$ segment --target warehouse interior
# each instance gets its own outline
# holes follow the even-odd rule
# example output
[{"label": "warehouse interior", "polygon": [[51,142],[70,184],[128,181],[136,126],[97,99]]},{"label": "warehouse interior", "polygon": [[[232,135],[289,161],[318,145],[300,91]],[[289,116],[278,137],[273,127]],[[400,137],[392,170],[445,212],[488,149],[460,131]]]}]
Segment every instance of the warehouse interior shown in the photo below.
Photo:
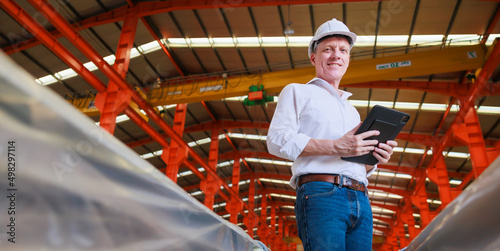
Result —
[{"label": "warehouse interior", "polygon": [[405,247],[500,155],[500,46],[496,37],[500,35],[500,1],[458,0],[388,0],[384,1],[268,0],[182,0],[160,1],[116,0],[71,1],[67,0],[1,0],[0,5],[0,46],[5,54],[35,77],[36,82],[58,94],[181,187],[184,191],[224,219],[240,227],[251,237],[264,243],[273,250],[300,250],[294,211],[295,191],[288,185],[292,162],[268,154],[265,138],[281,89],[289,83],[305,83],[314,77],[314,70],[307,57],[307,46],[317,26],[333,18],[343,21],[359,37],[351,53],[351,64],[340,85],[340,89],[353,93],[350,101],[364,118],[375,104],[407,112],[411,118],[396,139],[398,145],[389,163],[380,166],[369,179],[369,193],[374,219],[373,250],[398,250]]}]

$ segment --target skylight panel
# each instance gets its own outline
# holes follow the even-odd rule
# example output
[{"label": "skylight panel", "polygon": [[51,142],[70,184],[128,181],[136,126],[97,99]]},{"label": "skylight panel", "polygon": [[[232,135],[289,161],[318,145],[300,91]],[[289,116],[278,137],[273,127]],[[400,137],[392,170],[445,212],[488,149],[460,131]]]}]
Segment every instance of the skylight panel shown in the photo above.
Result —
[{"label": "skylight panel", "polygon": [[388,35],[386,36],[378,36],[377,39],[377,46],[401,46],[401,44],[406,44],[408,40],[408,35]]},{"label": "skylight panel", "polygon": [[182,38],[169,38],[166,40],[168,45],[171,47],[188,47],[188,43],[187,43],[186,39]]},{"label": "skylight panel", "polygon": [[234,47],[235,45],[232,37],[222,37],[218,38],[212,38],[213,40],[213,45],[216,47]]},{"label": "skylight panel", "polygon": [[262,37],[262,45],[266,47],[286,47],[286,38],[284,37]]},{"label": "skylight panel", "polygon": [[259,39],[258,37],[237,37],[235,40],[236,43],[238,47],[258,47],[260,46]]},{"label": "skylight panel", "polygon": [[410,45],[422,44],[429,45],[439,45],[442,43],[443,35],[412,35],[411,38]]}]

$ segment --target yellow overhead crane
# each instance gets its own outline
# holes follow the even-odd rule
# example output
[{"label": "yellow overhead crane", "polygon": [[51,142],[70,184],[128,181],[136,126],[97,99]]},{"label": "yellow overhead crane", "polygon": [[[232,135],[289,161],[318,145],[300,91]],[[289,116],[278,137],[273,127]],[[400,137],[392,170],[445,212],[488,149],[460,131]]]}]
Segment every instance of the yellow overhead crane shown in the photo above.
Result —
[{"label": "yellow overhead crane", "polygon": [[[434,74],[477,69],[485,63],[486,46],[478,44],[470,46],[450,47],[443,49],[412,53],[401,55],[362,60],[352,60],[348,69],[341,82],[342,85],[382,80],[387,80]],[[264,85],[264,89],[268,94],[279,93],[288,83],[306,83],[315,76],[315,67],[307,67],[298,69],[288,70],[252,75],[233,76],[228,78],[220,77],[199,81],[193,81],[180,85],[161,87],[149,90],[147,94],[143,94],[150,105],[155,106],[183,103],[190,103],[202,101],[215,100],[231,97],[248,95],[249,87],[253,85]],[[95,97],[90,97],[68,100],[76,107],[89,116],[99,115],[99,111],[92,105]]]}]

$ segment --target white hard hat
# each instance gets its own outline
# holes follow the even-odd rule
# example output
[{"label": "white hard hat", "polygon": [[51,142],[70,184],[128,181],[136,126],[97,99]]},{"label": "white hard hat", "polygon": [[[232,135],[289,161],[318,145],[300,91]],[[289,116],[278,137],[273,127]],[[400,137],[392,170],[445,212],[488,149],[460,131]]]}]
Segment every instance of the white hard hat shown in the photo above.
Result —
[{"label": "white hard hat", "polygon": [[334,18],[326,22],[321,25],[316,31],[313,37],[310,42],[308,49],[308,53],[309,59],[313,51],[315,46],[317,46],[317,42],[321,39],[327,36],[334,35],[343,35],[348,37],[352,40],[348,42],[350,42],[351,48],[357,40],[357,35],[349,30],[349,28],[342,22]]}]

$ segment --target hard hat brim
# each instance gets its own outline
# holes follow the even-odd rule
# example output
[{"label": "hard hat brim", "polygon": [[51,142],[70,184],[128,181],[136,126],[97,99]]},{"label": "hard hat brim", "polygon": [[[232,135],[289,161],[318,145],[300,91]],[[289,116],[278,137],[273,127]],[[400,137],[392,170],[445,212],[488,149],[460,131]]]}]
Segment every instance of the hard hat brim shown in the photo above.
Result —
[{"label": "hard hat brim", "polygon": [[314,43],[320,40],[325,37],[333,35],[343,35],[349,37],[351,40],[351,48],[352,48],[357,39],[357,35],[355,33],[346,31],[330,31],[332,32],[328,32],[324,33],[319,37],[311,39],[308,49],[308,55],[310,59],[312,52],[313,54],[313,48]]}]

